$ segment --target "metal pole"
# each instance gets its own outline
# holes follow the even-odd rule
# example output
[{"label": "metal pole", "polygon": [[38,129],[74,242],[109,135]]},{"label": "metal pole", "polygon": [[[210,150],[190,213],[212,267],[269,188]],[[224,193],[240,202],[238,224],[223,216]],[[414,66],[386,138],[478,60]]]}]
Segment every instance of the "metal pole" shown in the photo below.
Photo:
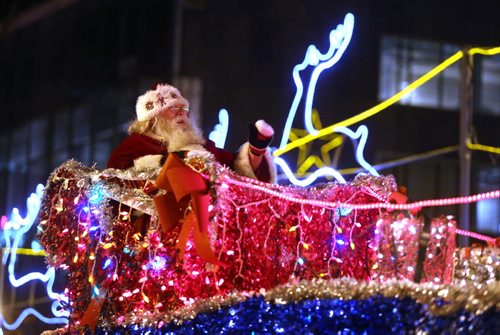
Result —
[{"label": "metal pole", "polygon": [[[459,146],[459,190],[460,196],[466,196],[470,195],[471,154],[466,144],[470,142],[472,125],[473,103],[473,58],[468,52],[468,48],[463,50],[464,56],[461,65],[460,98]],[[460,205],[458,226],[464,230],[470,230],[470,207],[468,203]],[[458,242],[460,246],[469,246],[469,238],[461,235]]]}]

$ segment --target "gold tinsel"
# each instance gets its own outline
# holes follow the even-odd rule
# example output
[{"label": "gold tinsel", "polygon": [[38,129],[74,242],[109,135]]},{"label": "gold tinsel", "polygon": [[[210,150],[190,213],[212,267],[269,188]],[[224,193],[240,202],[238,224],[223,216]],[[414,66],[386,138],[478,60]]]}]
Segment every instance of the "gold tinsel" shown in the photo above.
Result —
[{"label": "gold tinsel", "polygon": [[106,322],[101,325],[105,328],[110,328],[134,324],[143,327],[160,327],[165,324],[172,323],[180,325],[186,321],[194,319],[198,314],[216,311],[242,302],[252,297],[261,296],[268,304],[291,304],[306,300],[325,299],[356,300],[364,300],[379,296],[402,299],[410,298],[421,304],[427,305],[429,313],[436,316],[444,316],[452,314],[461,309],[479,315],[491,308],[500,309],[500,282],[497,281],[481,288],[473,287],[466,288],[455,285],[418,284],[407,281],[390,281],[382,283],[372,282],[364,282],[349,278],[341,278],[332,280],[305,280],[276,287],[270,291],[250,292],[238,292],[223,296],[217,296],[194,302],[193,304],[167,314],[148,311],[138,311],[112,324]]}]

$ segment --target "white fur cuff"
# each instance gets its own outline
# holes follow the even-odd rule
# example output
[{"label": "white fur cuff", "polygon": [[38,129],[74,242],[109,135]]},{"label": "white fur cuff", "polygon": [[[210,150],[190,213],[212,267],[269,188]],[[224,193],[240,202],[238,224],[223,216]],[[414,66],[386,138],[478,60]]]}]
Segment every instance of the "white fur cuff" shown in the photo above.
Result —
[{"label": "white fur cuff", "polygon": [[[250,162],[249,153],[249,143],[247,142],[240,147],[234,166],[235,172],[239,174],[250,178],[257,179],[257,177],[251,166]],[[266,160],[269,167],[270,180],[264,182],[272,183],[276,183],[276,169],[271,153],[267,149],[262,159]]]},{"label": "white fur cuff", "polygon": [[134,160],[134,167],[139,168],[137,169],[152,168],[156,168],[161,166],[161,160],[163,156],[159,154],[157,155],[148,155],[138,158]]}]

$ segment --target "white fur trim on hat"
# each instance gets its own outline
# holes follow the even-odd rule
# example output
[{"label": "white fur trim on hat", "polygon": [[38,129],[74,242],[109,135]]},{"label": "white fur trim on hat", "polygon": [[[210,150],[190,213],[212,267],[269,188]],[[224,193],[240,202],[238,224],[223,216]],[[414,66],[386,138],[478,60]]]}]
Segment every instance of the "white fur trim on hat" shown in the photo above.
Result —
[{"label": "white fur trim on hat", "polygon": [[137,120],[142,121],[149,120],[151,119],[163,110],[175,107],[189,109],[189,102],[183,97],[178,89],[170,85],[164,84],[158,84],[156,89],[147,91],[146,93],[138,97],[136,105]]},{"label": "white fur trim on hat", "polygon": [[[234,163],[235,172],[239,174],[250,178],[257,179],[257,177],[251,166],[249,155],[249,145],[251,145],[247,142],[241,146],[238,152],[237,157]],[[273,160],[272,156],[269,150],[266,150],[263,159],[267,161],[269,169],[270,180],[265,182],[271,183],[275,183],[277,179],[276,167]]]}]

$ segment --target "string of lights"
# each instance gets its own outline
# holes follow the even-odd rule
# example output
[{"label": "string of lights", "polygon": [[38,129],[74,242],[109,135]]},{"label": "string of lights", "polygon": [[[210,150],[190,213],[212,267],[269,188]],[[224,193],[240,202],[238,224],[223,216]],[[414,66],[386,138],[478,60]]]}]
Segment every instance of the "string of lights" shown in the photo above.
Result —
[{"label": "string of lights", "polygon": [[484,235],[478,233],[460,229],[461,228],[456,228],[455,230],[457,234],[465,236],[474,238],[480,240],[490,243],[494,243],[493,244],[497,241],[496,240],[495,238]]},{"label": "string of lights", "polygon": [[354,204],[313,200],[293,197],[283,193],[281,191],[267,188],[265,183],[256,182],[256,181],[248,179],[242,181],[226,178],[225,182],[250,189],[258,190],[278,198],[291,202],[321,207],[330,209],[337,208],[347,208],[359,210],[370,209],[406,210],[416,209],[426,207],[437,207],[473,203],[483,200],[500,198],[500,190],[491,191],[474,195],[458,197],[437,199],[432,199],[403,204],[396,204],[383,202],[379,203],[361,204]]},{"label": "string of lights", "polygon": [[[475,203],[483,200],[500,198],[500,190],[498,190],[467,196],[448,198],[424,200],[412,203],[402,204],[396,204],[384,202],[365,204],[355,204],[336,202],[330,202],[298,198],[288,195],[278,188],[272,189],[267,188],[265,183],[246,178],[241,178],[242,181],[226,178],[225,182],[245,188],[262,191],[272,196],[291,202],[316,206],[329,209],[340,208],[344,210],[357,210],[376,209],[399,210],[409,210],[427,207],[435,207]],[[491,237],[474,232],[456,228],[456,233],[465,236],[470,237],[490,243],[495,243],[496,239]]]}]

